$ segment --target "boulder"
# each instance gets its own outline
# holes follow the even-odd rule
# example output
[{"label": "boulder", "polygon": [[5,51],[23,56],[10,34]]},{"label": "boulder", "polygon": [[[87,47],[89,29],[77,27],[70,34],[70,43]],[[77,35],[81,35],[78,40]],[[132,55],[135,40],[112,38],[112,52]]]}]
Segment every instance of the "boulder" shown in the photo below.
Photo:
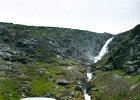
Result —
[{"label": "boulder", "polygon": [[110,63],[102,68],[107,71],[113,70],[113,66],[112,63]]},{"label": "boulder", "polygon": [[138,73],[140,76],[140,67],[137,71],[137,75]]},{"label": "boulder", "polygon": [[129,66],[127,67],[126,67],[125,71],[127,74],[135,72],[135,67],[133,66]]},{"label": "boulder", "polygon": [[59,80],[57,80],[57,84],[60,85],[68,85],[69,83],[67,80],[63,79]]}]

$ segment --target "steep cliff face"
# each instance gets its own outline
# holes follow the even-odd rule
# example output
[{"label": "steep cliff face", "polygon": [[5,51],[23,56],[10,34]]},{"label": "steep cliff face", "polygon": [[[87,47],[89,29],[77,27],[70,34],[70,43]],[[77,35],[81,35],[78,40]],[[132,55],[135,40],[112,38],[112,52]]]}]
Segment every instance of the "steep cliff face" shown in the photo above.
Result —
[{"label": "steep cliff face", "polygon": [[86,69],[84,65],[92,65],[93,74],[96,74],[93,79],[89,82],[88,90],[93,100],[107,98],[108,100],[117,99],[139,99],[140,89],[140,78],[138,74],[140,74],[140,25],[138,25],[134,28],[130,30],[120,34],[114,36],[113,40],[109,43],[109,52],[98,62],[94,65],[94,57],[97,56],[102,47],[107,40],[114,35],[106,33],[98,33],[92,32],[73,29],[60,28],[54,27],[39,27],[20,25],[15,25],[11,23],[0,23],[0,100],[18,100],[23,97],[40,96],[52,97],[61,100],[83,100],[83,94],[81,86],[83,81],[86,77]]},{"label": "steep cliff face", "polygon": [[99,51],[107,39],[113,35],[106,33],[101,33],[101,34],[93,32],[79,30],[71,29],[60,28],[50,27],[38,27],[19,25],[15,25],[11,23],[0,23],[0,100],[18,100],[23,97],[40,96],[53,97],[59,100],[65,100],[69,99],[78,100],[83,100],[83,95],[81,87],[82,82],[85,78],[85,74],[86,72],[85,67],[80,64],[77,60],[84,64],[92,64],[93,62],[92,60],[94,56],[98,54]]},{"label": "steep cliff face", "polygon": [[107,70],[111,69],[110,70],[115,68],[116,69],[125,69],[123,70],[127,73],[139,74],[140,68],[139,70],[140,62],[139,64],[140,60],[140,30],[140,25],[137,25],[135,28],[123,33],[116,35],[113,40],[109,45],[109,53],[105,56],[104,57],[97,65],[98,66],[103,67],[103,69]]},{"label": "steep cliff face", "polygon": [[4,43],[10,44],[10,45],[19,49],[21,49],[27,53],[32,55],[36,53],[38,51],[35,49],[39,49],[41,48],[50,51],[52,51],[60,56],[65,57],[71,57],[79,60],[86,59],[90,59],[97,55],[103,45],[107,39],[111,37],[113,35],[106,33],[101,33],[101,34],[93,32],[79,30],[69,29],[60,28],[48,27],[36,27],[17,25],[11,24],[1,23],[0,28],[0,33],[1,41]]},{"label": "steep cliff face", "polygon": [[110,43],[109,46],[109,51],[100,61],[93,65],[92,69],[96,75],[94,77],[90,82],[88,88],[90,94],[93,100],[99,100],[97,99],[103,100],[107,99],[108,100],[139,100],[140,98],[140,54],[140,25],[137,25],[137,26],[130,30],[120,34],[116,35]]},{"label": "steep cliff face", "polygon": [[[113,63],[116,68],[120,68],[119,67],[123,68],[126,72],[127,73],[131,73],[140,74],[139,70],[140,72],[140,25],[137,25],[135,28],[123,34],[124,36],[125,37],[121,36],[117,36],[117,37],[121,37],[122,38],[121,42],[122,41],[121,43],[117,45],[117,46],[121,47],[117,49],[119,50],[116,50],[116,53],[114,53]],[[115,45],[115,42],[113,42],[109,45],[112,46],[113,46],[114,43]],[[114,41],[116,40],[118,39],[114,39]]]}]

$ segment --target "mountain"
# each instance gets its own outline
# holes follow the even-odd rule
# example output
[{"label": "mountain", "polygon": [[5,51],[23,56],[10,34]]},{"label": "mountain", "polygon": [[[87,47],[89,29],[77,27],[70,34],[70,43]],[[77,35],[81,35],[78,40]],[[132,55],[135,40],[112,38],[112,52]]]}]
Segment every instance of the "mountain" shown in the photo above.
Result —
[{"label": "mountain", "polygon": [[70,100],[68,99],[77,100],[83,100],[83,96],[82,85],[86,78],[86,66],[94,64],[93,59],[97,55],[104,44],[112,35],[108,33],[98,33],[80,30],[74,29],[61,28],[53,27],[40,27],[20,25],[9,23],[0,23],[0,100],[18,100],[25,97],[35,97],[39,96],[55,98],[59,100]]},{"label": "mountain", "polygon": [[94,74],[96,74],[94,78],[90,81],[88,88],[88,90],[93,100],[140,100],[140,25],[137,25],[132,29],[123,33],[121,33],[117,35],[115,35],[113,39],[110,43],[108,48],[109,52],[98,62],[92,66],[92,70]]},{"label": "mountain", "polygon": [[[51,27],[31,26],[21,25],[9,23],[2,23],[1,21],[0,26],[0,100],[18,100],[22,98],[29,97],[43,97],[54,98],[58,100],[83,100],[85,95],[93,100],[140,100],[140,35],[140,25],[135,26],[134,28],[125,32],[115,35],[107,33],[99,33],[82,30],[65,28]],[[100,50],[105,46],[106,51],[104,56],[100,56]],[[102,58],[96,64],[95,62],[95,58]],[[112,38],[112,40],[109,39]]]}]

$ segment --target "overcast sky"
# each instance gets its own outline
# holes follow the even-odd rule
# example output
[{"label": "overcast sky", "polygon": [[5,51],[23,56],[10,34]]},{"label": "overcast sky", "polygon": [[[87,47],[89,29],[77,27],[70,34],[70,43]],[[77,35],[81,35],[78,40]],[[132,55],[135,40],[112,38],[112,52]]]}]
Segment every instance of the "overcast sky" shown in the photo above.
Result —
[{"label": "overcast sky", "polygon": [[140,23],[140,0],[0,0],[0,21],[3,22],[10,22],[20,24],[30,25],[41,26],[52,26],[69,28],[73,28],[92,31],[97,32],[109,32],[113,34],[119,33],[128,30],[132,28],[136,25]]}]

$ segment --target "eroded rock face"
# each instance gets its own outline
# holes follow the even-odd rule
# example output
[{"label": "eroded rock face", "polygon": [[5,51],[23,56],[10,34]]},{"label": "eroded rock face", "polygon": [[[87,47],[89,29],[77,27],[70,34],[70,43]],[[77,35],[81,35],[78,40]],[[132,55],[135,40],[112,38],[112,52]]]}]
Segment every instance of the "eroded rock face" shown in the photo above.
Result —
[{"label": "eroded rock face", "polygon": [[[120,99],[139,99],[140,89],[139,90],[140,82],[140,75],[139,77],[140,71],[140,25],[137,25],[136,27],[130,30],[120,34],[116,35],[109,45],[109,53],[105,55],[102,59],[93,66],[92,69],[96,74],[94,78],[89,82],[88,87],[89,94],[90,94],[92,99],[99,99],[104,100],[104,98],[109,99],[107,100]],[[101,88],[103,87],[104,89]]]},{"label": "eroded rock face", "polygon": [[[134,73],[136,73],[138,71],[140,64],[140,25],[137,25],[135,28],[123,33],[119,34],[115,36],[112,42],[110,42],[109,47],[109,53],[105,56],[103,58],[99,63],[98,65],[97,63],[97,66],[104,67],[105,70],[106,65],[111,64],[112,64],[113,68],[116,69],[122,69],[127,72]],[[133,65],[133,69],[132,67]]]},{"label": "eroded rock face", "polygon": [[3,90],[2,92],[0,91],[0,96],[3,100],[18,99],[18,100],[22,97],[38,96],[42,96],[53,97],[59,100],[80,100],[84,99],[81,85],[86,76],[85,75],[86,72],[85,67],[80,64],[80,63],[84,64],[89,65],[93,64],[93,58],[97,55],[99,51],[102,47],[107,39],[113,36],[107,33],[103,33],[101,34],[93,32],[78,30],[50,27],[38,27],[19,25],[15,25],[11,23],[0,23],[0,70],[0,85],[0,90]]},{"label": "eroded rock face", "polygon": [[[32,56],[36,56],[36,57],[41,55],[43,57],[43,55],[39,54],[37,54],[41,52],[37,50],[43,49],[44,51],[53,52],[63,57],[63,56],[67,57],[71,57],[82,61],[83,58],[89,60],[88,62],[91,63],[91,61],[89,61],[95,57],[93,56],[97,56],[98,54],[98,53],[108,38],[112,37],[112,35],[107,33],[103,33],[101,34],[93,32],[78,30],[69,29],[59,28],[47,27],[49,28],[41,27],[30,27],[18,25],[3,23],[1,23],[0,34],[0,38],[3,43],[5,43],[9,44],[13,47],[15,47],[20,50],[23,51],[23,55]],[[41,61],[43,59],[45,60],[46,58],[41,58],[40,56]]]}]

